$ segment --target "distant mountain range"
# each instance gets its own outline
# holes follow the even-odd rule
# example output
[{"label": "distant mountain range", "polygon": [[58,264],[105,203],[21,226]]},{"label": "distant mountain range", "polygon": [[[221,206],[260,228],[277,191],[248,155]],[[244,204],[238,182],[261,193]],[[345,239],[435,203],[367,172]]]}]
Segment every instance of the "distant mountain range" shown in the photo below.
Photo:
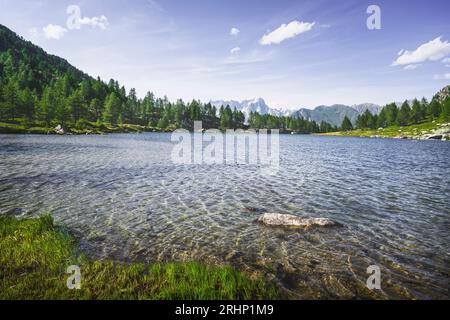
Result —
[{"label": "distant mountain range", "polygon": [[[365,103],[351,106],[339,104],[328,106],[321,105],[316,107],[313,109],[304,108],[297,110],[280,109],[270,108],[262,98],[246,100],[241,102],[232,100],[228,101],[222,100],[211,101],[211,104],[218,108],[222,106],[229,106],[243,112],[248,120],[251,112],[257,112],[262,115],[269,114],[276,116],[286,116],[303,117],[305,120],[314,121],[318,123],[324,121],[334,126],[340,126],[346,116],[355,124],[358,116],[362,114],[367,110],[374,114],[379,114],[384,107],[373,103]],[[433,98],[438,100],[441,104],[450,94],[450,84],[438,92]],[[404,102],[396,102],[396,106],[400,107]],[[410,105],[413,105],[413,100],[407,100]]]},{"label": "distant mountain range", "polygon": [[211,104],[219,108],[222,106],[229,106],[233,109],[244,112],[247,120],[249,117],[251,112],[256,112],[262,115],[269,114],[279,116],[286,116],[290,115],[293,111],[278,109],[270,108],[262,98],[256,98],[258,99],[246,100],[241,102],[233,100],[221,100],[211,101]]},{"label": "distant mountain range", "polygon": [[368,110],[374,114],[379,114],[383,108],[379,105],[368,103],[350,106],[336,104],[331,106],[319,106],[314,109],[303,108],[296,111],[294,110],[280,109],[270,108],[262,98],[246,100],[241,102],[232,100],[227,101],[221,100],[211,101],[211,104],[218,108],[229,105],[233,109],[243,112],[248,120],[251,112],[257,112],[262,115],[269,114],[277,116],[289,116],[302,117],[307,120],[319,122],[325,121],[334,126],[340,126],[346,115],[354,124],[358,116]]}]

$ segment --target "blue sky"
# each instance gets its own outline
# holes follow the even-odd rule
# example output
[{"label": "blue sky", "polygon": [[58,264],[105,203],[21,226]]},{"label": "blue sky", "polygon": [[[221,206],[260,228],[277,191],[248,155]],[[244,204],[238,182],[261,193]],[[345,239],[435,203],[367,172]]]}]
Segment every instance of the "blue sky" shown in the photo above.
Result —
[{"label": "blue sky", "polygon": [[[167,95],[172,101],[180,97],[187,101],[196,98],[206,101],[220,99],[243,100],[262,96],[271,107],[296,108],[338,103],[351,104],[370,102],[381,104],[422,96],[430,97],[450,81],[450,24],[448,16],[450,1],[444,0],[412,1],[316,0],[312,1],[224,0],[108,0],[63,1],[45,0],[30,1],[16,0],[0,0],[0,22],[47,51],[67,59],[72,64],[93,76],[99,76],[106,81],[113,77],[128,88],[135,87],[141,97],[150,89],[159,96]],[[379,5],[381,12],[381,30],[369,30],[366,25],[368,5]],[[79,29],[68,29],[67,22],[69,16],[66,12],[68,5],[80,6],[82,22]]]}]

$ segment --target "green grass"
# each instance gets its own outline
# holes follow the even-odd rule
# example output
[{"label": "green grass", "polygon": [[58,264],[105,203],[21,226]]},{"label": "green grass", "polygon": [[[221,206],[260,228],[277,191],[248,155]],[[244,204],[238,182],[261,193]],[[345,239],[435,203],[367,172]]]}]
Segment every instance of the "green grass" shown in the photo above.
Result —
[{"label": "green grass", "polygon": [[[68,125],[68,133],[77,135],[94,134],[119,133],[129,133],[152,132],[157,132],[162,131],[156,128],[129,124],[115,125],[85,121],[81,121],[80,123]],[[56,134],[54,129],[58,124],[56,122],[50,126],[41,121],[28,121],[22,118],[17,118],[17,119],[0,122],[0,134]]]},{"label": "green grass", "polygon": [[361,130],[345,131],[322,134],[320,135],[329,136],[343,136],[366,137],[373,137],[375,136],[385,138],[390,138],[403,137],[412,138],[425,133],[429,133],[433,130],[440,128],[440,124],[447,122],[445,121],[432,121],[408,126],[393,126],[381,129],[369,130]]},{"label": "green grass", "polygon": [[[104,300],[115,299],[125,300],[132,299],[172,300],[184,299],[191,300],[204,299],[208,300],[237,299],[274,299],[279,297],[279,291],[274,285],[268,283],[259,277],[250,277],[229,267],[209,266],[196,262],[156,264],[147,265],[141,264],[123,264],[111,261],[93,261],[78,252],[75,241],[65,230],[55,226],[51,216],[44,216],[38,219],[20,220],[12,218],[0,218],[0,300],[37,299],[73,299],[77,300],[96,299]],[[66,270],[69,265],[78,265],[81,269],[81,290],[69,290],[66,285],[67,277]]]},{"label": "green grass", "polygon": [[19,133],[25,133],[27,132],[27,128],[23,125],[12,123],[10,123],[0,122],[0,133],[12,134]]}]

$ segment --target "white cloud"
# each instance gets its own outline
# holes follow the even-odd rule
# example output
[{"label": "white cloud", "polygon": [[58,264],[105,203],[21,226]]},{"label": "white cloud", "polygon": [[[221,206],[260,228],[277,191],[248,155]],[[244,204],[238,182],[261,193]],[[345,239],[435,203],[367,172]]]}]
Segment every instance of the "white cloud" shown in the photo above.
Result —
[{"label": "white cloud", "polygon": [[441,62],[446,64],[450,64],[450,57],[448,58],[446,58],[441,61]]},{"label": "white cloud", "polygon": [[62,38],[67,31],[68,30],[58,25],[56,25],[50,24],[43,28],[43,30],[44,34],[47,39],[54,39],[58,40]]},{"label": "white cloud", "polygon": [[231,49],[231,52],[230,50],[231,55],[236,55],[241,51],[240,47],[234,47],[236,48]]},{"label": "white cloud", "polygon": [[450,54],[450,44],[446,41],[441,41],[441,37],[437,38],[419,46],[416,50],[412,51],[403,50],[399,52],[399,56],[395,62],[391,65],[396,66],[401,65],[401,66],[420,63],[427,61],[436,61],[440,60]]},{"label": "white cloud", "polygon": [[82,25],[89,25],[93,27],[98,27],[101,29],[105,30],[109,25],[108,19],[103,14],[102,16],[89,18],[90,17],[84,17],[79,19],[79,23]]},{"label": "white cloud", "polygon": [[450,80],[450,73],[446,73],[446,74],[439,75],[439,74],[434,75],[434,77],[432,77],[436,80]]},{"label": "white cloud", "polygon": [[306,22],[293,21],[288,24],[283,24],[275,30],[264,35],[260,40],[260,44],[263,45],[279,44],[285,40],[292,38],[302,33],[312,30],[315,24],[315,22],[310,23]]},{"label": "white cloud", "polygon": [[418,64],[409,64],[411,65],[407,65],[402,69],[407,70],[413,70],[419,67],[420,66],[422,65]]},{"label": "white cloud", "polygon": [[231,27],[230,34],[230,35],[235,36],[237,36],[240,32],[241,31],[237,28],[233,27],[232,29]]}]

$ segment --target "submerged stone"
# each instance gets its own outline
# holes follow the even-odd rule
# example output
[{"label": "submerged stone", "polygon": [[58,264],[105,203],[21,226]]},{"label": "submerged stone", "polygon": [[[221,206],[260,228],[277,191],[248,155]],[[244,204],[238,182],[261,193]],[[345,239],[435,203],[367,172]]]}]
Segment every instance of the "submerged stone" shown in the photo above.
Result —
[{"label": "submerged stone", "polygon": [[262,223],[268,226],[281,226],[304,227],[306,228],[315,226],[322,227],[326,227],[339,226],[340,224],[329,219],[325,218],[303,218],[293,215],[287,214],[269,213],[265,213],[258,218],[256,222]]}]

